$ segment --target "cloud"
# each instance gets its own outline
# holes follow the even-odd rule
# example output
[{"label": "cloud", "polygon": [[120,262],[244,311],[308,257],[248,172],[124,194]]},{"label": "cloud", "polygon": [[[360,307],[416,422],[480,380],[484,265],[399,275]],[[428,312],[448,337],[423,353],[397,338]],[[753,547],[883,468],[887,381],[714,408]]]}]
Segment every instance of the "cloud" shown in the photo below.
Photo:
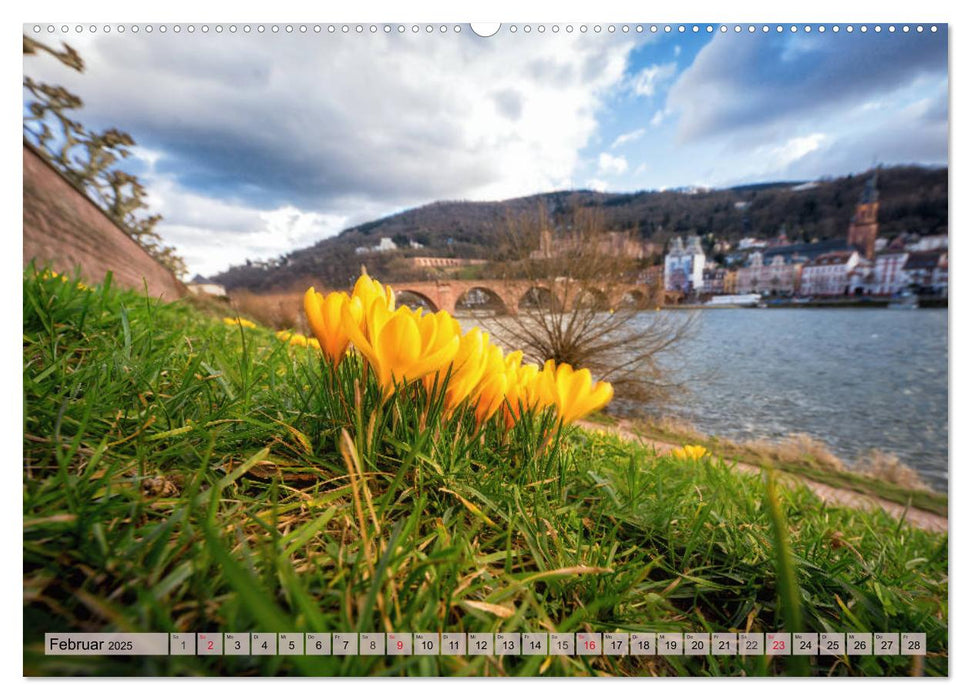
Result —
[{"label": "cloud", "polygon": [[644,136],[646,131],[643,127],[632,131],[620,134],[612,143],[610,147],[613,150],[626,143],[629,143],[638,140]]},{"label": "cloud", "polygon": [[666,115],[666,111],[659,109],[655,113],[650,122],[651,126],[656,128],[661,125]]},{"label": "cloud", "polygon": [[792,164],[820,148],[826,138],[825,134],[819,133],[815,133],[804,136],[791,138],[781,145],[767,145],[756,149],[753,160],[762,163],[766,172],[783,172]]},{"label": "cloud", "polygon": [[303,211],[290,205],[267,209],[226,201],[187,190],[171,177],[150,171],[141,175],[148,191],[147,202],[152,211],[164,212],[164,218],[157,228],[167,245],[173,245],[183,257],[192,272],[207,275],[217,273],[231,264],[241,264],[247,259],[266,259],[275,258],[296,248],[308,246],[321,239],[335,235],[348,225],[347,215]]},{"label": "cloud", "polygon": [[660,85],[675,76],[677,69],[676,63],[657,64],[646,67],[640,71],[630,79],[630,88],[633,93],[639,96],[649,97],[654,95]]},{"label": "cloud", "polygon": [[742,130],[764,129],[792,117],[803,119],[832,112],[871,99],[927,76],[946,76],[946,35],[913,32],[908,34],[802,35],[763,36],[759,35],[718,35],[699,52],[691,66],[681,73],[668,92],[667,107],[679,116],[679,137],[684,141],[722,136]]},{"label": "cloud", "polygon": [[948,102],[947,34],[944,28],[937,33],[861,33],[716,35],[668,88],[663,110],[655,113],[655,120],[673,123],[675,137],[669,148],[688,164],[678,176],[682,184],[706,182],[716,187],[777,179],[808,179],[863,171],[876,163],[939,165],[948,163]]},{"label": "cloud", "polygon": [[587,181],[586,186],[588,189],[599,192],[605,192],[610,189],[610,185],[606,181],[596,178],[592,178]]},{"label": "cloud", "polygon": [[[51,60],[29,57],[24,69],[37,79],[65,86],[85,99],[79,118],[93,128],[116,126],[131,133],[140,144],[142,159],[134,168],[153,172],[166,230],[179,237],[183,250],[195,245],[222,260],[252,254],[260,235],[290,240],[333,234],[335,222],[358,223],[374,216],[439,199],[496,199],[567,187],[581,162],[580,152],[596,134],[605,99],[624,84],[629,57],[638,40],[631,37],[502,34],[487,40],[465,33],[442,38],[410,35],[281,34],[179,34],[100,35],[84,41],[85,74],[75,74]],[[299,212],[278,233],[266,212]],[[235,232],[240,248],[224,239],[214,246],[207,237],[209,232]]]},{"label": "cloud", "polygon": [[604,152],[600,154],[598,161],[598,174],[608,174],[619,175],[624,173],[628,168],[628,162],[624,156],[613,156],[608,153]]}]

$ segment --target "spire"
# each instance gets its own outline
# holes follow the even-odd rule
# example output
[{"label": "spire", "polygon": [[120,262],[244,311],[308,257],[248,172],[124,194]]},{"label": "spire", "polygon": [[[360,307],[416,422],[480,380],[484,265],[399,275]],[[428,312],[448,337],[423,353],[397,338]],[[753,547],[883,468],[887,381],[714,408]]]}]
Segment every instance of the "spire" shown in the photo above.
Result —
[{"label": "spire", "polygon": [[878,165],[873,171],[873,173],[866,184],[860,200],[861,205],[875,202],[878,200],[879,193],[877,187],[879,169]]}]

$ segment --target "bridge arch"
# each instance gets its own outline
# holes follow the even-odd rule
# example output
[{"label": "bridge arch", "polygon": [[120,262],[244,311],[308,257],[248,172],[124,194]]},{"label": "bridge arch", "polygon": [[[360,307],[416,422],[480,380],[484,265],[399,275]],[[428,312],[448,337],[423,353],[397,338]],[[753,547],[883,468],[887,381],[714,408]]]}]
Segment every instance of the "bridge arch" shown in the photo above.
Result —
[{"label": "bridge arch", "polygon": [[395,290],[395,300],[397,306],[407,306],[411,308],[423,308],[431,312],[437,312],[439,309],[438,305],[428,296],[418,291],[407,288],[404,288]]},{"label": "bridge arch", "polygon": [[578,291],[574,304],[575,308],[580,309],[588,309],[605,310],[610,307],[608,296],[603,290],[593,287],[588,287]]},{"label": "bridge arch", "polygon": [[463,311],[467,312],[486,311],[492,311],[507,315],[511,310],[508,303],[499,293],[487,286],[470,286],[457,297],[454,304],[455,312]]},{"label": "bridge arch", "polygon": [[638,309],[646,307],[648,299],[646,293],[640,289],[634,288],[626,291],[622,294],[618,302],[617,306],[623,308],[633,308]]},{"label": "bridge arch", "polygon": [[561,310],[562,306],[561,301],[549,288],[544,286],[535,285],[528,288],[520,297],[517,306],[518,310],[533,311],[548,309]]}]

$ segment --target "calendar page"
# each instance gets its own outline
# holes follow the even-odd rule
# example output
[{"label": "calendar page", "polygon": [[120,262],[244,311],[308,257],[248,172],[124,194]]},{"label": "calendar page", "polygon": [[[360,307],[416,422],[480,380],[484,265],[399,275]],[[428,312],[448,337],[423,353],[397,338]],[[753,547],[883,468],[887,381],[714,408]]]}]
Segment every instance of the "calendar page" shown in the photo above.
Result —
[{"label": "calendar page", "polygon": [[631,5],[625,20],[543,21],[484,23],[430,21],[358,22],[124,22],[40,17],[23,25],[23,543],[23,674],[29,676],[598,677],[937,677],[949,675],[948,448],[949,27],[946,21],[810,22],[764,23],[651,21],[652,7]]}]

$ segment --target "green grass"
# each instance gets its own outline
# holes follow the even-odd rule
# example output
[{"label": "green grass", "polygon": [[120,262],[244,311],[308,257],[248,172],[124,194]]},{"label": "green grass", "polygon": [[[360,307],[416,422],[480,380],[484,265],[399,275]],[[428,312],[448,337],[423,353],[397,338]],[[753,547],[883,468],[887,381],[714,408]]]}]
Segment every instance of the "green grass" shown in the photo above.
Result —
[{"label": "green grass", "polygon": [[[546,414],[525,421],[504,438],[494,425],[473,438],[467,413],[444,419],[434,405],[420,412],[403,399],[382,406],[372,381],[355,385],[359,361],[349,357],[334,374],[309,350],[284,346],[269,331],[232,328],[183,303],[163,304],[104,284],[88,292],[59,280],[41,280],[28,268],[24,281],[24,666],[27,674],[145,674],[477,675],[864,675],[947,674],[947,537],[916,530],[883,514],[824,507],[806,489],[775,488],[720,461],[679,462],[608,435],[569,427],[543,451],[536,448],[552,425]],[[144,658],[44,657],[44,631],[775,631],[797,623],[806,631],[924,631],[931,653],[920,666],[905,657],[819,657],[804,665],[776,657],[148,657]]]}]

